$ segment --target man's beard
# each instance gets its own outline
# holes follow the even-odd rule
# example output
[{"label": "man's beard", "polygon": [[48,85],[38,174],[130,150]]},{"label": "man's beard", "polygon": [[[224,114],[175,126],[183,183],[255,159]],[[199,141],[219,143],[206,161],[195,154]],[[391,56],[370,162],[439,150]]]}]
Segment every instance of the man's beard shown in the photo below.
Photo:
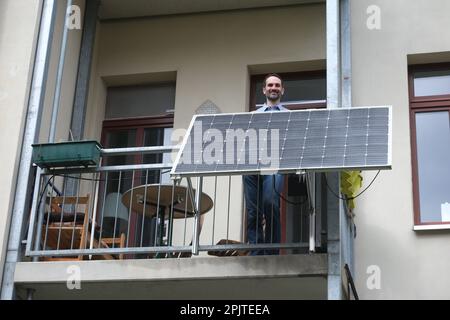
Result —
[{"label": "man's beard", "polygon": [[279,93],[270,93],[266,95],[266,98],[271,101],[273,102],[279,100],[281,96],[281,94]]}]

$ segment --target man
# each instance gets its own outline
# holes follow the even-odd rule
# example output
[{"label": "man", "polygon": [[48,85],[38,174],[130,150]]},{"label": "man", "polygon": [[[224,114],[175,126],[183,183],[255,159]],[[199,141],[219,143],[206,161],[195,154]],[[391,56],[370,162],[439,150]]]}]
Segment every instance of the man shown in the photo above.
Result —
[{"label": "man", "polygon": [[[280,243],[281,238],[280,217],[280,200],[279,195],[282,191],[283,183],[283,176],[279,174],[273,175],[248,175],[243,177],[244,187],[244,192],[247,214],[247,239],[249,244],[274,243]],[[266,103],[254,112],[258,112],[289,111],[280,104],[281,97],[284,93],[283,81],[279,75],[273,73],[266,76],[263,83],[263,93],[266,98]],[[249,255],[274,255],[279,254],[279,249],[266,249],[264,250],[252,250]]]}]

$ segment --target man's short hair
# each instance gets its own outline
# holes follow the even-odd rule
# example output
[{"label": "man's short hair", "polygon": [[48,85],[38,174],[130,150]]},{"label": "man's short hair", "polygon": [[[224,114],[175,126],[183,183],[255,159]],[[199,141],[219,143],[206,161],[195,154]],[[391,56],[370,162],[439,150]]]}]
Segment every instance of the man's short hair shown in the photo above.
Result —
[{"label": "man's short hair", "polygon": [[265,88],[266,84],[266,80],[270,77],[276,77],[280,79],[281,81],[281,85],[283,88],[283,80],[279,74],[273,73],[271,73],[266,75],[263,81],[263,85]]}]

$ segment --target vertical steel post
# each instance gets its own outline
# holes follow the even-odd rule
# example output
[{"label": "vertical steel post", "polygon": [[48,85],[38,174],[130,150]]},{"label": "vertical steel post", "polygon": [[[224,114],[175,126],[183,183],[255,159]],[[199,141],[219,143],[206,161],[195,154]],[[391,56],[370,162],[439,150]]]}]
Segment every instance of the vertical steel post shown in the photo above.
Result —
[{"label": "vertical steel post", "polygon": [[[56,80],[55,92],[53,98],[53,105],[51,117],[50,131],[49,135],[48,142],[53,143],[55,139],[56,131],[56,125],[60,103],[62,82],[65,60],[67,46],[68,30],[66,23],[66,18],[64,21],[62,41],[60,51],[59,61]],[[72,0],[67,0],[67,7],[65,12],[67,13],[67,9],[72,6]]]},{"label": "vertical steel post", "polygon": [[[341,48],[342,80],[341,94],[342,96],[342,107],[347,108],[352,107],[352,90],[351,83],[352,79],[351,56],[351,30],[350,7],[349,0],[340,0],[340,6],[341,20],[340,24],[341,28]],[[353,223],[351,219],[347,214],[347,208],[341,200],[340,210],[341,220],[341,238],[345,240],[342,243],[342,249],[343,265],[348,264],[352,274],[354,274],[353,251],[353,230],[352,232]]]},{"label": "vertical steel post", "polygon": [[[326,0],[326,15],[327,69],[327,108],[332,109],[341,107],[341,75],[340,44],[341,40],[340,35],[340,0]],[[328,299],[333,300],[342,299],[342,284],[341,271],[342,273],[340,232],[341,228],[340,215],[340,200],[329,193],[327,204],[327,238],[328,266]],[[340,178],[339,172],[327,174],[329,187],[334,190],[335,194],[339,194]]]}]

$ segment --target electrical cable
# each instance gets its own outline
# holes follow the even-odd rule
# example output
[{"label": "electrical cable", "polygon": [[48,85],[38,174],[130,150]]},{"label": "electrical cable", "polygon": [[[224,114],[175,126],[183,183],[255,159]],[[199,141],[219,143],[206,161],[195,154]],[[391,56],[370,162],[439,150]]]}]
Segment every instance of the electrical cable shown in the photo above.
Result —
[{"label": "electrical cable", "polygon": [[38,203],[37,208],[39,208],[42,200],[42,198],[46,191],[46,189],[52,179],[54,179],[55,175],[52,175],[47,181],[43,188],[43,189],[39,197],[39,199]]},{"label": "electrical cable", "polygon": [[325,174],[324,177],[325,175],[325,180],[327,187],[332,194],[339,199],[344,200],[351,200],[355,199],[361,195],[366,191],[367,191],[376,179],[381,171],[382,170],[379,170],[368,186],[362,191],[357,195],[353,197],[347,197],[343,198],[338,195],[332,190],[328,184],[327,179]]},{"label": "electrical cable", "polygon": [[283,196],[276,190],[275,183],[275,178],[272,179],[273,183],[273,189],[277,195],[278,196],[284,201],[289,204],[294,205],[301,205],[305,204],[308,200],[308,197],[307,197],[303,200],[298,202],[294,202],[287,199]]},{"label": "electrical cable", "polygon": [[86,178],[78,177],[62,174],[56,174],[52,176],[57,176],[65,178],[69,178],[77,180],[92,181],[98,181],[96,182],[106,181],[103,179],[98,179]]}]

